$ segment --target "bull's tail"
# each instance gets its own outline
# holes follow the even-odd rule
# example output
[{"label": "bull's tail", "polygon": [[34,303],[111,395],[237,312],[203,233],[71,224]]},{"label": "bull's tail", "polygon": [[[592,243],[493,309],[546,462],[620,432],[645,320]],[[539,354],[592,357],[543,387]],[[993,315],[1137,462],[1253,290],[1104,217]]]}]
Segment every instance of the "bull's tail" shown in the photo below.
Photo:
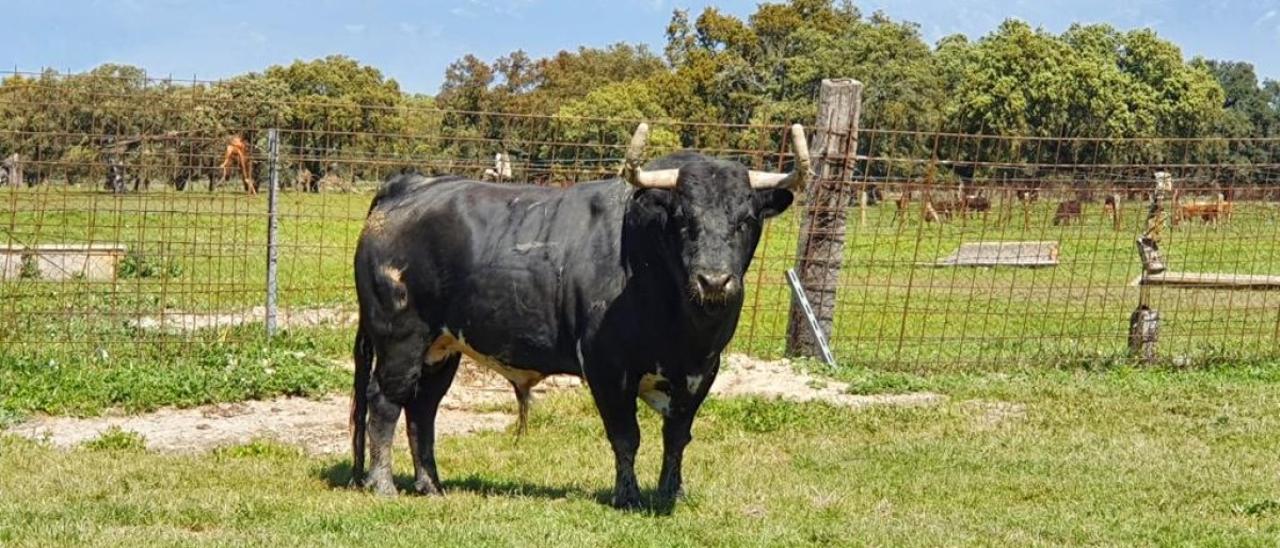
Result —
[{"label": "bull's tail", "polygon": [[354,378],[350,417],[350,426],[352,449],[353,454],[351,482],[354,487],[363,480],[365,455],[368,402],[368,390],[375,353],[373,345],[365,326],[362,324],[358,327],[353,349],[354,369]]}]

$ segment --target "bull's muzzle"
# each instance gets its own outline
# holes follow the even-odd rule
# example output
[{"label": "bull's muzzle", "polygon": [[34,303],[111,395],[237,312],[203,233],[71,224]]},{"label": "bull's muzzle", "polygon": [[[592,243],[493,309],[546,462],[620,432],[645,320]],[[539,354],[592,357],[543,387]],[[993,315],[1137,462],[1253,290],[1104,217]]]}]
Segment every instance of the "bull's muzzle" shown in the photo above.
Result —
[{"label": "bull's muzzle", "polygon": [[741,284],[736,276],[730,273],[718,272],[703,272],[694,275],[694,289],[699,302],[706,304],[723,303],[736,296],[741,290]]}]

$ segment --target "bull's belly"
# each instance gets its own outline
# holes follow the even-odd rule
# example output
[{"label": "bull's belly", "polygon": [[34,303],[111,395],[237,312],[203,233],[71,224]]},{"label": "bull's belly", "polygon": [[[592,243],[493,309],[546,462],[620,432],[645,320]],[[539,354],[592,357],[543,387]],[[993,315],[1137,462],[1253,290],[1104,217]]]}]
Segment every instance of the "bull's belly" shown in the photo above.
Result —
[{"label": "bull's belly", "polygon": [[558,355],[553,349],[523,348],[515,349],[478,341],[473,345],[462,331],[455,333],[447,328],[429,346],[424,360],[429,363],[436,363],[454,354],[462,354],[481,367],[494,371],[522,389],[530,389],[546,377],[557,374],[580,375],[581,369],[578,362]]}]

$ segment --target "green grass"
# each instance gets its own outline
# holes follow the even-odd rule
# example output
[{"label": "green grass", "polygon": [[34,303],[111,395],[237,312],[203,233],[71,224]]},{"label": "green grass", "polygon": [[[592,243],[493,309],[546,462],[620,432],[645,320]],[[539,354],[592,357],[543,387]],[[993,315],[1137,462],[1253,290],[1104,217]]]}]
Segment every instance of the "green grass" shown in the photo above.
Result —
[{"label": "green grass", "polygon": [[142,452],[146,450],[146,441],[144,436],[135,432],[124,430],[116,426],[109,428],[98,437],[83,443],[80,447],[92,451]]},{"label": "green grass", "polygon": [[[1280,391],[1280,367],[1237,367],[1183,371],[1117,368],[1094,372],[1035,369],[996,373],[920,375],[910,382],[950,396],[940,407],[850,410],[823,405],[712,399],[695,425],[695,438],[686,455],[688,498],[671,513],[614,511],[603,504],[612,479],[612,462],[599,422],[586,395],[574,392],[539,402],[528,436],[516,443],[508,432],[444,439],[438,452],[448,495],[442,498],[403,497],[386,501],[342,488],[349,471],[346,457],[310,457],[262,440],[191,457],[139,452],[127,448],[61,451],[13,438],[0,438],[0,542],[6,546],[70,545],[427,545],[896,545],[1170,545],[1271,546],[1280,539]],[[653,488],[659,463],[658,419],[643,411],[643,447],[637,466],[643,488]],[[398,482],[409,483],[408,454],[397,453]]]},{"label": "green grass", "polygon": [[285,395],[306,396],[324,394],[350,386],[350,373],[334,360],[345,342],[332,331],[314,332],[297,331],[285,333],[269,344],[244,333],[229,333],[230,342],[196,342],[183,347],[142,344],[144,350],[116,355],[109,353],[65,354],[57,358],[0,353],[0,425],[18,420],[24,415],[35,412],[64,415],[95,415],[109,409],[137,412],[170,405],[182,407]]}]

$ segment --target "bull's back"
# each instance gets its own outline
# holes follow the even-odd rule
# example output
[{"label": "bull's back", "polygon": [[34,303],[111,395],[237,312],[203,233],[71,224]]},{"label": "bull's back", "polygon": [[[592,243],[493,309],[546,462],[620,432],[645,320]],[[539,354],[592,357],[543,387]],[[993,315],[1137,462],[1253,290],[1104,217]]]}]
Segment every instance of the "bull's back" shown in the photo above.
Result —
[{"label": "bull's back", "polygon": [[615,277],[616,261],[608,258],[616,253],[625,189],[611,183],[584,183],[568,190],[457,179],[431,181],[420,177],[397,182],[374,200],[359,247],[364,257],[357,262],[373,278],[393,273],[405,287],[408,303],[433,330],[449,332],[477,351],[510,365],[549,370],[571,369],[575,355],[573,341],[583,325],[578,301],[586,289],[593,301],[609,300],[607,285],[596,282]]}]

